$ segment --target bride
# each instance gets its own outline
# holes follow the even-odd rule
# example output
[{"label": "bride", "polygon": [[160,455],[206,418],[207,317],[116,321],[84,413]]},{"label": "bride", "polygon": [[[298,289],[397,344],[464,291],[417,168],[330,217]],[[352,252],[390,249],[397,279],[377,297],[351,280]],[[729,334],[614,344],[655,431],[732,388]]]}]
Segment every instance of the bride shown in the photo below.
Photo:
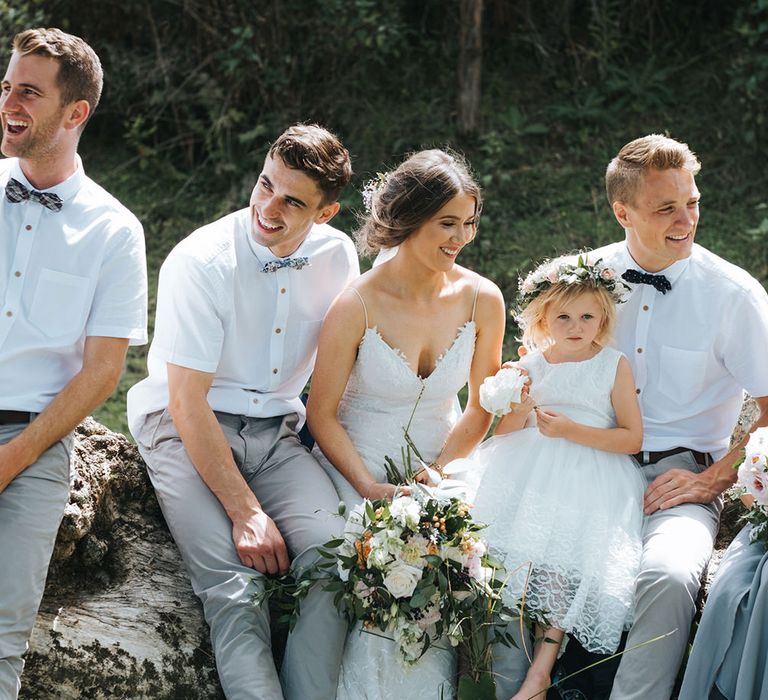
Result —
[{"label": "bride", "polygon": [[[479,406],[479,388],[483,379],[499,369],[505,317],[503,296],[492,282],[455,263],[460,251],[475,238],[481,206],[480,190],[460,157],[440,150],[425,150],[411,156],[369,191],[369,211],[357,236],[363,253],[394,249],[395,254],[359,278],[335,300],[323,324],[307,410],[309,426],[317,442],[316,453],[349,509],[366,498],[392,497],[398,487],[387,483],[384,456],[392,458],[403,473],[401,454],[405,426],[422,456],[438,470],[449,461],[468,455],[484,436],[492,418]],[[357,627],[347,638],[336,700],[433,699],[455,695],[456,657],[449,645],[435,645],[414,665],[406,668],[399,660],[395,643],[378,635],[364,634]],[[456,395],[469,382],[467,407],[461,414]],[[425,472],[416,477],[426,482]]]}]

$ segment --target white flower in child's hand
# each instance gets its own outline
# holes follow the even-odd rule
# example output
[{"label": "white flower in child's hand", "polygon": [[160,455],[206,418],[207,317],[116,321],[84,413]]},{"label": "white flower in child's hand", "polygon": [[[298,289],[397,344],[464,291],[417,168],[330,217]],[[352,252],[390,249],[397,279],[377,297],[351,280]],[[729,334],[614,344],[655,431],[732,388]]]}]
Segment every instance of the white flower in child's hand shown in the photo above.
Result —
[{"label": "white flower in child's hand", "polygon": [[510,412],[510,403],[520,403],[524,385],[529,381],[528,377],[522,374],[516,367],[506,367],[499,370],[494,376],[486,378],[480,388],[480,403],[483,409],[496,416],[502,416]]}]

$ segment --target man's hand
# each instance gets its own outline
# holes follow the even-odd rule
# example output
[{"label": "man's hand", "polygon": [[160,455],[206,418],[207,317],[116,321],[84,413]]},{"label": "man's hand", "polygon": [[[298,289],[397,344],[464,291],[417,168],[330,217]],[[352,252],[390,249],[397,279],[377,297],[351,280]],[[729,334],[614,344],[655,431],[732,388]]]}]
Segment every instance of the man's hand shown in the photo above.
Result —
[{"label": "man's hand", "polygon": [[567,437],[570,430],[574,423],[570,418],[561,414],[554,412],[547,412],[537,408],[536,412],[538,428],[541,433],[548,437]]},{"label": "man's hand", "polygon": [[658,476],[649,486],[644,495],[644,512],[648,515],[659,510],[664,510],[683,503],[709,503],[720,494],[721,490],[712,483],[709,470],[697,474],[684,469],[674,468]]},{"label": "man's hand", "polygon": [[287,573],[290,563],[285,543],[277,527],[271,518],[261,510],[256,510],[243,522],[233,522],[233,540],[240,559],[243,565],[253,568],[264,574],[282,574]]},{"label": "man's hand", "polygon": [[15,449],[18,443],[13,440],[7,443],[0,444],[0,494],[6,489],[17,475],[21,473],[29,464],[29,457],[25,458],[19,449]]}]

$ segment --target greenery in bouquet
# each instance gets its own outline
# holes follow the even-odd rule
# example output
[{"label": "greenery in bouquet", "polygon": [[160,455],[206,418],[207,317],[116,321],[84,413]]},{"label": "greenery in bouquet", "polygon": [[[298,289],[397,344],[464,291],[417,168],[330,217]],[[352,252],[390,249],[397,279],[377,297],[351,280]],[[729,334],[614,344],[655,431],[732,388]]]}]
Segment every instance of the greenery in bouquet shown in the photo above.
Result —
[{"label": "greenery in bouquet", "polygon": [[499,593],[500,584],[495,574],[499,565],[489,559],[486,546],[479,534],[482,526],[472,522],[467,504],[456,498],[440,500],[426,496],[403,496],[388,500],[366,501],[353,509],[347,521],[343,538],[330,563],[336,570],[336,579],[325,587],[336,592],[335,603],[353,621],[361,621],[365,630],[390,635],[398,646],[404,662],[413,664],[435,643],[448,643],[455,646],[471,637],[478,626],[490,624],[489,613],[500,604]]},{"label": "greenery in bouquet", "polygon": [[737,481],[733,492],[743,500],[747,506],[747,512],[742,516],[742,520],[751,526],[750,538],[751,542],[759,542],[768,547],[768,428],[758,428],[751,435],[745,448],[743,458],[734,466],[737,470]]}]

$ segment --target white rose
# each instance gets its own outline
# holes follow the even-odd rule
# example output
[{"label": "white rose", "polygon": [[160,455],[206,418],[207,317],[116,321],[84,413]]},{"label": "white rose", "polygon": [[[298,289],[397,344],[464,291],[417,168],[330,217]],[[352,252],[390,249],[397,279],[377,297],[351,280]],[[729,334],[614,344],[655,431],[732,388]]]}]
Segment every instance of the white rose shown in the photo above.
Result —
[{"label": "white rose", "polygon": [[366,560],[369,567],[377,569],[384,569],[389,561],[391,560],[392,556],[388,550],[384,547],[373,547],[373,546]]},{"label": "white rose", "polygon": [[409,496],[401,496],[394,499],[389,507],[389,511],[392,518],[402,526],[413,530],[418,526],[421,515],[421,506],[417,501]]},{"label": "white rose", "polygon": [[423,557],[427,554],[428,539],[420,535],[415,535],[408,540],[403,546],[396,557],[406,564],[422,569],[426,566],[426,561]]},{"label": "white rose", "polygon": [[411,566],[399,560],[397,560],[392,563],[383,579],[383,582],[388,591],[396,598],[405,598],[411,596],[422,575],[422,570],[416,567]]},{"label": "white rose", "polygon": [[502,416],[510,411],[509,403],[519,403],[521,399],[522,388],[528,382],[528,378],[523,375],[517,368],[501,368],[494,376],[486,378],[481,385],[479,395],[481,405],[487,412],[497,416]]}]

